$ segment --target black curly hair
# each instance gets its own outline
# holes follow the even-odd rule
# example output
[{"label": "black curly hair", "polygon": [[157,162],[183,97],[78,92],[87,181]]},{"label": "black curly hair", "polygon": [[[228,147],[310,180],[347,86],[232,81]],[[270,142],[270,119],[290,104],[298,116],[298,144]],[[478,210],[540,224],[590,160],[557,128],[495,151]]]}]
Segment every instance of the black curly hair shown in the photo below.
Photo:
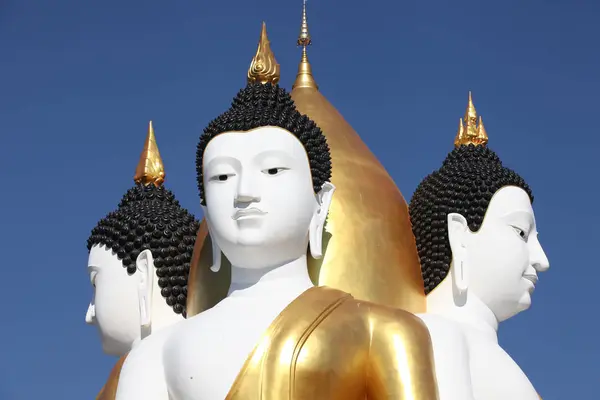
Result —
[{"label": "black curly hair", "polygon": [[265,126],[274,126],[282,128],[290,132],[300,140],[308,155],[315,194],[320,191],[324,183],[331,179],[331,158],[328,145],[321,129],[310,119],[298,111],[290,95],[285,89],[273,84],[250,83],[237,94],[228,110],[209,123],[201,136],[197,147],[196,160],[197,182],[202,205],[206,205],[203,181],[203,154],[208,143],[219,134],[232,131],[246,131]]},{"label": "black curly hair", "polygon": [[166,299],[167,304],[172,307],[174,312],[186,316],[187,284],[190,268],[191,259],[199,223],[188,211],[181,207],[172,192],[161,186],[149,185],[145,186],[140,184],[128,190],[122,199],[116,211],[111,212],[97,224],[87,242],[88,252],[95,245],[103,245],[112,250],[122,262],[129,275],[136,273],[136,258],[143,250],[148,249],[152,252],[162,296]]},{"label": "black curly hair", "polygon": [[448,154],[441,168],[428,176],[419,184],[409,204],[409,213],[420,259],[425,291],[426,295],[437,286],[448,274],[452,257],[448,236],[447,214],[458,213],[465,217],[472,232],[479,230],[493,195],[501,188],[507,186],[515,186],[523,188],[533,203],[533,196],[529,187],[521,176],[504,166],[496,153],[485,146],[475,146],[471,144],[458,147]]}]

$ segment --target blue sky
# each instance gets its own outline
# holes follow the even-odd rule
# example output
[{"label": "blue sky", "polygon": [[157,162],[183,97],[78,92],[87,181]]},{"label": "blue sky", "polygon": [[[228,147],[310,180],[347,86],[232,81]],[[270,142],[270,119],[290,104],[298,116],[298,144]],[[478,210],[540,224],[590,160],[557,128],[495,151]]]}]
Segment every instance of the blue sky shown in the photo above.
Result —
[{"label": "blue sky", "polygon": [[[144,139],[148,120],[152,119],[167,172],[167,185],[187,209],[201,217],[195,178],[195,148],[200,132],[210,120],[224,110],[241,87],[264,20],[282,73],[282,85],[291,88],[301,52],[294,46],[299,29],[301,1],[124,1],[82,2],[77,0],[33,1],[0,1],[0,172],[3,184],[0,199],[3,285],[0,304],[1,328],[0,399],[93,399],[116,360],[102,354],[96,331],[83,322],[92,291],[86,272],[86,239],[97,221],[114,208],[130,185]],[[593,288],[600,282],[598,188],[600,57],[598,50],[600,3],[589,1],[543,0],[489,2],[432,0],[427,2],[330,0],[309,2],[309,21],[313,42],[308,54],[322,92],[340,110],[386,167],[408,200],[423,176],[437,168],[451,147],[459,119],[464,113],[468,90],[472,90],[477,111],[482,114],[492,147],[507,165],[522,174],[533,188],[540,238],[551,263],[551,270],[541,276],[530,310],[501,325],[500,342],[523,368],[545,400],[591,398],[597,391],[600,352],[598,299]]]}]

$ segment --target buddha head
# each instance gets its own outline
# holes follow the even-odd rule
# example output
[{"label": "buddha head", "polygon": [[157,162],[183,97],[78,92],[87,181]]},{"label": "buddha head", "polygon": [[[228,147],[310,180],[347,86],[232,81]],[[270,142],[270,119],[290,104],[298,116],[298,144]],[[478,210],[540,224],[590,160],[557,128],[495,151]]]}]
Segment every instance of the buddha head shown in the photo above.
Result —
[{"label": "buddha head", "polygon": [[193,247],[199,223],[189,212],[181,207],[172,192],[162,186],[165,176],[151,122],[148,135],[134,178],[136,185],[127,192],[116,209],[98,222],[87,242],[89,254],[88,269],[91,283],[94,288],[94,294],[86,315],[86,322],[97,326],[105,354],[121,355],[129,351],[134,341],[144,337],[157,327],[184,318],[186,314],[187,284]]},{"label": "buddha head", "polygon": [[[549,264],[539,241],[535,216],[532,208],[533,196],[532,191],[521,176],[504,166],[499,158],[487,145],[487,136],[480,119],[479,127],[471,125],[477,122],[473,115],[466,115],[467,126],[461,125],[454,150],[448,154],[440,169],[427,176],[419,185],[410,202],[409,211],[421,263],[426,295],[430,293],[450,275],[456,303],[475,295],[494,313],[498,321],[503,321],[528,308],[531,304],[531,296],[538,279],[538,273],[548,270]],[[475,111],[470,97],[467,113]]]},{"label": "buddha head", "polygon": [[262,268],[280,265],[306,255],[308,245],[313,257],[320,258],[322,251],[321,244],[323,228],[334,188],[330,182],[331,164],[328,145],[319,127],[311,120],[297,111],[290,95],[276,84],[258,82],[249,84],[238,93],[229,109],[210,123],[201,135],[197,150],[196,166],[199,192],[213,246],[213,270],[219,270],[221,250],[233,266],[244,268]]}]

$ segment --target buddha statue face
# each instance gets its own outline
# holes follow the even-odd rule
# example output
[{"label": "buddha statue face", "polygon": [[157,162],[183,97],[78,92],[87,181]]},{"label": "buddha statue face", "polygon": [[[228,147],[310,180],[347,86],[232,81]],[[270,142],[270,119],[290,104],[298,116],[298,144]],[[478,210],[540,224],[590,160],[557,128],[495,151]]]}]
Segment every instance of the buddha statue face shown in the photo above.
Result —
[{"label": "buddha statue face", "polygon": [[112,250],[103,245],[94,245],[89,253],[88,268],[91,283],[94,289],[93,297],[86,314],[86,323],[96,325],[100,335],[103,351],[108,354],[121,356],[129,351],[134,341],[140,338],[141,330],[141,317],[139,296],[149,292],[150,288],[147,274],[148,268],[142,271],[129,276],[122,262]]},{"label": "buddha statue face", "polygon": [[453,256],[453,264],[459,266],[456,271],[469,278],[463,281],[468,285],[468,291],[477,295],[492,311],[500,322],[528,308],[531,304],[531,296],[538,280],[538,273],[545,271],[549,268],[548,260],[538,240],[536,222],[529,195],[522,189],[515,186],[506,186],[496,192],[489,205],[480,229],[475,234],[469,230],[467,221],[461,214],[453,213],[448,216],[448,227],[449,241]]},{"label": "buddha statue face", "polygon": [[283,263],[299,257],[306,253],[309,237],[309,228],[322,229],[321,215],[328,210],[322,210],[323,193],[331,193],[331,185],[327,184],[319,197],[314,194],[308,157],[302,143],[291,133],[281,128],[268,126],[245,132],[228,132],[220,134],[209,143],[204,154],[204,182],[206,201],[205,213],[211,234],[219,247],[234,265],[249,268],[256,268]]},{"label": "buddha statue face", "polygon": [[461,305],[471,296],[477,297],[487,305],[500,322],[529,307],[531,303],[531,294],[537,282],[537,273],[548,269],[549,264],[537,238],[537,229],[532,206],[533,196],[529,187],[522,178],[513,171],[503,166],[498,156],[489,148],[470,144],[457,147],[448,155],[441,168],[424,179],[416,190],[410,203],[409,210],[421,263],[426,295],[446,279],[452,278],[455,305]]},{"label": "buddha statue face", "polygon": [[258,83],[249,85],[239,93],[230,109],[209,124],[200,139],[197,155],[198,184],[206,218],[215,249],[213,255],[223,252],[233,265],[244,268],[263,268],[285,263],[305,255],[308,243],[313,257],[320,257],[322,232],[334,188],[329,182],[331,167],[329,150],[321,130],[309,119],[297,111],[288,93],[276,85]]}]

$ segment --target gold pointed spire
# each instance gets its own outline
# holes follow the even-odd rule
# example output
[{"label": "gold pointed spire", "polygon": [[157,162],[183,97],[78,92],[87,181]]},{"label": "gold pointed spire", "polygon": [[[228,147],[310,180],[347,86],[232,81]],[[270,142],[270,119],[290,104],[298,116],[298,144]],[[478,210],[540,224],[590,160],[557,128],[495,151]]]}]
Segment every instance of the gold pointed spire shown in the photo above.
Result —
[{"label": "gold pointed spire", "polygon": [[270,47],[270,43],[267,34],[265,21],[263,23],[257,51],[251,62],[247,76],[249,83],[259,82],[264,84],[268,82],[274,84],[278,83],[280,78],[280,66],[277,62],[273,53]]},{"label": "gold pointed spire", "polygon": [[485,146],[489,140],[483,124],[481,116],[479,119],[472,99],[472,94],[469,90],[468,104],[463,121],[462,117],[459,122],[459,128],[454,143],[455,147],[472,144],[476,146],[480,145]]},{"label": "gold pointed spire", "polygon": [[306,8],[306,0],[303,0],[303,6],[301,27],[299,36],[297,40],[297,45],[302,47],[302,55],[298,70],[297,76],[292,88],[301,87],[306,87],[318,89],[318,86],[312,74],[312,69],[307,56],[307,46],[311,45],[312,42],[308,27]]},{"label": "gold pointed spire", "polygon": [[165,172],[164,167],[156,141],[152,121],[149,122],[147,137],[135,172],[134,179],[135,183],[146,185],[153,184],[158,187],[162,185],[165,179]]}]

